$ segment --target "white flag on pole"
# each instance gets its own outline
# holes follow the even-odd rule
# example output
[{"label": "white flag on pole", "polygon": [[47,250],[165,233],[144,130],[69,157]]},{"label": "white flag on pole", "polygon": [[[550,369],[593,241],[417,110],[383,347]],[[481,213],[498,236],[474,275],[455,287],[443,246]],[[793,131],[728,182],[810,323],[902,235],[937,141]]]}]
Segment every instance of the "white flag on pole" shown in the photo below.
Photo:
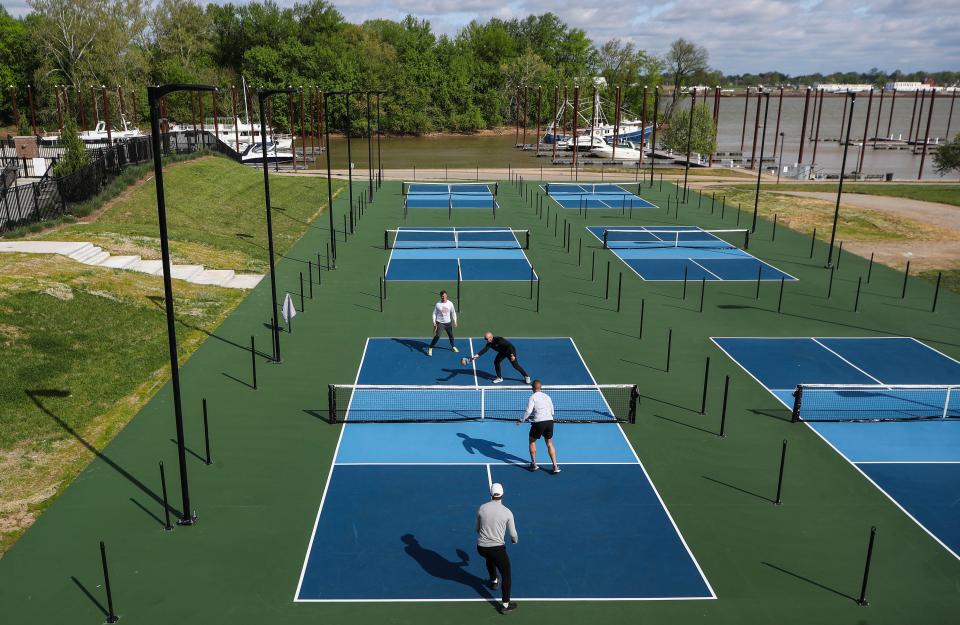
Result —
[{"label": "white flag on pole", "polygon": [[282,315],[285,322],[289,322],[297,313],[297,311],[294,305],[291,294],[288,292],[285,296],[282,307]]}]

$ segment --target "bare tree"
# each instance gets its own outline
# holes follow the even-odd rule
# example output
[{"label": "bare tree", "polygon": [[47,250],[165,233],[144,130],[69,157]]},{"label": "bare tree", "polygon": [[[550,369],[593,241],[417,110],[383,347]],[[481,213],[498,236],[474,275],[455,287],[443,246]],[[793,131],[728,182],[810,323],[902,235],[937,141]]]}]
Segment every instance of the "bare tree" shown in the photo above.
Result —
[{"label": "bare tree", "polygon": [[695,74],[706,70],[708,66],[708,53],[705,48],[680,37],[671,43],[670,49],[665,58],[666,65],[673,84],[673,92],[669,109],[664,116],[668,119],[680,95],[681,88],[688,79]]}]

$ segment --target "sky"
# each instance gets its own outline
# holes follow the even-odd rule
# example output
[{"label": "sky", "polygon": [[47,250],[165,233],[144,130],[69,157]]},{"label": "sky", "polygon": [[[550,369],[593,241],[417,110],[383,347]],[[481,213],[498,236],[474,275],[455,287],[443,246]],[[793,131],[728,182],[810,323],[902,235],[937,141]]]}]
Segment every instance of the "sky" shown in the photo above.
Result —
[{"label": "sky", "polygon": [[[348,21],[358,23],[371,18],[400,19],[409,13],[430,21],[435,32],[453,35],[473,19],[484,21],[492,17],[513,18],[552,11],[572,27],[582,28],[598,46],[613,37],[632,42],[640,48],[656,55],[664,55],[671,41],[681,36],[707,48],[710,66],[728,74],[756,73],[774,70],[796,75],[816,72],[883,70],[960,70],[960,0],[535,0],[508,0],[500,4],[486,0],[334,0],[335,5]],[[0,0],[13,16],[29,12],[25,0]],[[293,4],[293,0],[277,0],[281,6]]]}]

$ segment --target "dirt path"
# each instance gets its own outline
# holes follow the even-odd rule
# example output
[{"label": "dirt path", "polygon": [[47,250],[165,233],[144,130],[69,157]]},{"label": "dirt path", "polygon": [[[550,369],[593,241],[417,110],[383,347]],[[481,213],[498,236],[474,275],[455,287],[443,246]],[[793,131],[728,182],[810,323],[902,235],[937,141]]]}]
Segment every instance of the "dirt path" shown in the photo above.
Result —
[{"label": "dirt path", "polygon": [[[960,230],[960,208],[951,205],[896,197],[849,193],[842,196],[841,204],[873,210],[881,211],[951,229]],[[836,198],[836,193],[820,192],[802,192],[772,191],[779,194],[816,199],[826,201],[834,202]]]}]

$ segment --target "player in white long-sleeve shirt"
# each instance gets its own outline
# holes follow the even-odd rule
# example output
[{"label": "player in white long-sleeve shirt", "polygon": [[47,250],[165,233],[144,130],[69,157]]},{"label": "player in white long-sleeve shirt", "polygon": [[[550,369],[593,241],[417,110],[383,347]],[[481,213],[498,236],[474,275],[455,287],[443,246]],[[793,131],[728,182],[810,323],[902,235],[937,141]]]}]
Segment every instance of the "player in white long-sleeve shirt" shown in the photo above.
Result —
[{"label": "player in white long-sleeve shirt", "polygon": [[532,393],[528,401],[527,407],[523,416],[517,423],[518,426],[529,419],[531,423],[529,435],[529,449],[531,461],[529,471],[536,471],[538,467],[536,460],[536,441],[543,437],[546,443],[548,452],[553,464],[552,473],[556,474],[560,472],[553,440],[554,416],[555,411],[552,399],[542,391],[542,384],[540,380],[534,380],[532,384]]},{"label": "player in white long-sleeve shirt", "polygon": [[432,320],[434,331],[433,339],[427,351],[427,356],[432,356],[433,349],[439,341],[441,329],[444,330],[449,340],[452,352],[458,352],[459,351],[455,344],[453,332],[453,328],[457,327],[457,314],[454,305],[449,299],[446,290],[440,291],[440,301],[436,303],[432,315]]}]

